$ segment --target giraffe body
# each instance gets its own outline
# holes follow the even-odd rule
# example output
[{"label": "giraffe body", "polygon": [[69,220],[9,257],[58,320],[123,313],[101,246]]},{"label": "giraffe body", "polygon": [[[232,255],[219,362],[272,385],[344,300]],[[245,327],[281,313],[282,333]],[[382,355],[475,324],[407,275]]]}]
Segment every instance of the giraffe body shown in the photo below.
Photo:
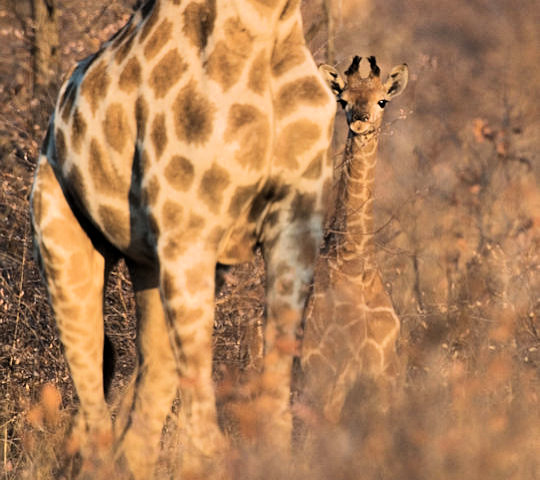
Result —
[{"label": "giraffe body", "polygon": [[[327,157],[336,103],[318,72],[303,39],[298,0],[148,0],[133,15],[127,24],[95,54],[80,62],[62,86],[40,157],[32,194],[32,213],[36,245],[68,362],[80,400],[82,430],[92,451],[92,438],[110,435],[113,444],[123,451],[136,478],[151,478],[163,424],[176,391],[180,388],[185,436],[184,468],[187,473],[200,467],[199,459],[211,459],[223,444],[217,423],[211,372],[215,263],[232,264],[250,259],[255,245],[261,244],[267,267],[266,373],[280,379],[267,393],[275,403],[269,422],[282,442],[290,434],[289,394],[292,350],[280,347],[294,342],[322,233],[324,191],[332,172]],[[103,393],[103,290],[108,271],[120,256],[126,259],[136,294],[139,362],[133,403],[125,431],[114,432]]]},{"label": "giraffe body", "polygon": [[377,149],[384,105],[392,98],[400,94],[406,86],[408,74],[407,65],[396,66],[385,83],[381,82],[379,69],[374,57],[369,57],[371,72],[366,78],[359,75],[360,57],[355,57],[344,80],[332,66],[320,66],[321,72],[333,90],[346,113],[349,131],[335,197],[335,212],[327,229],[322,254],[318,259],[313,290],[306,311],[302,361],[306,384],[306,395],[314,407],[329,420],[335,422],[339,419],[348,391],[360,377],[375,378],[380,383],[392,382],[397,372],[398,362],[395,345],[401,323],[384,288],[375,260],[373,209],[373,191]]}]

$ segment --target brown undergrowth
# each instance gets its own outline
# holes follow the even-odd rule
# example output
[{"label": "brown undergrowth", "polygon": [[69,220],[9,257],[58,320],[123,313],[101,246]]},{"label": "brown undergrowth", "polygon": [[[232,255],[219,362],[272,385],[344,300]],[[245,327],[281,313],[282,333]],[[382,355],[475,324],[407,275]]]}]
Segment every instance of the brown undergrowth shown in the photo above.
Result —
[{"label": "brown undergrowth", "polygon": [[[381,412],[373,387],[363,382],[352,387],[341,423],[332,426],[302,407],[295,410],[310,432],[310,448],[297,450],[292,462],[275,456],[271,450],[232,451],[223,466],[231,478],[344,479],[540,479],[540,262],[539,121],[534,99],[540,97],[540,74],[536,58],[539,33],[534,19],[539,9],[532,0],[465,1],[432,3],[427,0],[414,0],[404,11],[402,2],[392,0],[383,4],[342,1],[342,14],[336,9],[338,67],[347,63],[351,54],[375,54],[384,66],[406,61],[413,75],[398,109],[391,106],[381,144],[376,191],[378,258],[383,277],[402,322],[403,387],[386,412]],[[36,110],[51,111],[56,92],[43,99],[31,97],[28,11],[9,0],[0,0],[0,277],[0,472],[3,479],[60,478],[76,445],[69,442],[69,429],[77,403],[43,285],[33,258],[28,211],[28,199],[35,160],[45,125],[34,124]],[[249,364],[247,324],[260,326],[263,316],[263,268],[259,257],[254,265],[242,265],[221,273],[215,332],[215,374],[221,401],[233,401],[239,373]],[[130,1],[105,6],[105,2],[61,1],[63,70],[95,48],[124,20]],[[108,283],[105,326],[118,352],[116,390],[124,388],[134,364],[133,298],[126,269],[119,265]],[[165,433],[160,478],[174,478],[177,456],[176,403]],[[254,423],[250,410],[230,409],[234,417],[223,415],[224,430],[251,432]],[[312,29],[312,51],[323,61],[325,27]],[[311,0],[303,5],[308,27],[319,20],[320,4]],[[338,154],[345,137],[339,118],[334,149]]]}]

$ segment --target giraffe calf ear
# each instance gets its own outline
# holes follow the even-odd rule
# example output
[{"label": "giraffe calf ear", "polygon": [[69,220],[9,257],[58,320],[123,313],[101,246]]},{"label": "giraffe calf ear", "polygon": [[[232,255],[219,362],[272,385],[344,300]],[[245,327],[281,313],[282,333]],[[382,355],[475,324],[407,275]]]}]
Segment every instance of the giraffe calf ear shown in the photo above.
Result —
[{"label": "giraffe calf ear", "polygon": [[325,81],[331,89],[335,96],[339,97],[343,91],[345,87],[345,83],[338,71],[333,67],[327,64],[319,65],[319,71]]},{"label": "giraffe calf ear", "polygon": [[384,85],[387,92],[388,97],[391,98],[400,95],[404,90],[408,82],[408,68],[407,64],[403,64],[397,66],[393,68],[389,76]]}]

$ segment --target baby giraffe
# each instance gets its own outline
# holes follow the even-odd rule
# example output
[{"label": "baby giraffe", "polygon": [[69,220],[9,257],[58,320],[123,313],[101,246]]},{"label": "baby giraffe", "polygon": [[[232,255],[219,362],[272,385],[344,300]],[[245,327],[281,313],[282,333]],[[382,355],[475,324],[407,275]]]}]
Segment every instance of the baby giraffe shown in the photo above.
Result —
[{"label": "baby giraffe", "polygon": [[403,92],[408,80],[408,68],[406,64],[396,66],[383,84],[375,57],[369,57],[370,73],[366,78],[360,75],[361,57],[355,56],[343,79],[332,66],[322,65],[319,69],[345,111],[349,130],[335,197],[335,209],[329,217],[323,249],[316,268],[314,287],[306,308],[302,360],[307,401],[329,421],[338,421],[348,392],[361,373],[379,384],[391,385],[397,374],[397,356],[395,344],[400,328],[400,323],[382,283],[375,259],[373,208],[373,192],[377,150],[384,108],[389,101]]}]

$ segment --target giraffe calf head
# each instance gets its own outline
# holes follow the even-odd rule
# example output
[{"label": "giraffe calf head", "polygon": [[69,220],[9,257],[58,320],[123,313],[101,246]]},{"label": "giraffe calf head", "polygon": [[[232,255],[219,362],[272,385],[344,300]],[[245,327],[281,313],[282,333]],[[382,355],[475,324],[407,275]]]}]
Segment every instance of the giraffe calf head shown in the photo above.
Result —
[{"label": "giraffe calf head", "polygon": [[318,69],[332,90],[345,112],[350,131],[356,135],[367,135],[375,133],[379,130],[382,119],[383,109],[390,100],[403,92],[408,82],[408,66],[404,64],[394,67],[386,80],[382,82],[380,76],[380,69],[377,65],[375,57],[371,56],[367,58],[371,69],[367,76],[361,76],[360,69],[361,57],[355,55],[351,64],[345,72],[344,79],[334,67],[327,65],[321,65]]}]

